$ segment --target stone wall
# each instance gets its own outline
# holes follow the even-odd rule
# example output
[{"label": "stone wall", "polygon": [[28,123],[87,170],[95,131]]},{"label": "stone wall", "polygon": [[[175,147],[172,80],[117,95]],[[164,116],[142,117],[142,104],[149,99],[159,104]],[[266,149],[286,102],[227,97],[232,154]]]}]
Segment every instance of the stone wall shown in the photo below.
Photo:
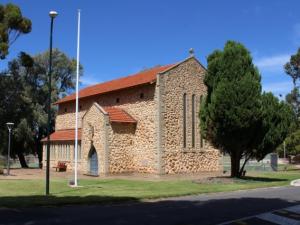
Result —
[{"label": "stone wall", "polygon": [[[133,155],[132,164],[129,168],[133,168],[132,171],[137,172],[143,172],[154,173],[157,169],[157,155],[155,149],[154,151],[156,140],[155,131],[155,117],[156,107],[154,99],[155,97],[155,84],[149,84],[112,93],[108,95],[98,98],[97,102],[102,106],[111,106],[118,107],[123,109],[133,117],[137,122],[135,130],[134,135],[132,135],[132,143],[129,148],[131,149]],[[120,138],[121,138],[117,130],[120,129],[124,129],[120,126],[112,125],[113,132]],[[113,145],[119,143],[113,142],[110,144],[110,148],[114,148]],[[117,104],[116,99],[119,98],[119,102]],[[143,98],[140,97],[143,92]],[[123,148],[118,150],[122,152]],[[130,133],[132,128],[129,128]],[[115,168],[114,171],[118,171]]]},{"label": "stone wall", "polygon": [[215,150],[201,150],[199,151],[167,151],[165,155],[165,169],[166,173],[170,174],[181,173],[190,173],[206,171],[218,171],[219,169],[219,152]]},{"label": "stone wall", "polygon": [[[218,150],[210,148],[208,143],[201,145],[201,139],[199,126],[200,122],[199,118],[200,98],[206,94],[206,87],[203,82],[205,70],[196,59],[192,58],[187,59],[187,60],[161,75],[163,92],[162,97],[164,104],[162,105],[163,129],[163,142],[162,144],[164,153],[162,157],[164,162],[164,173],[171,173],[193,172],[208,171],[215,171],[219,169],[218,166],[219,154]],[[192,140],[192,97],[194,94],[195,102],[194,108],[195,112],[194,116],[196,124],[195,129],[195,141],[193,147]],[[184,148],[184,110],[183,97],[186,93],[186,145]]]},{"label": "stone wall", "polygon": [[[118,169],[116,167],[119,162],[115,162],[111,169],[114,174],[121,171],[130,171],[155,173],[157,169],[157,153],[155,150],[156,133],[155,124],[155,115],[156,107],[154,99],[155,97],[155,83],[118,91],[94,97],[86,98],[79,101],[79,105],[81,106],[80,112],[79,127],[81,127],[82,122],[82,118],[95,101],[101,106],[110,106],[122,108],[134,118],[138,121],[135,128],[134,135],[131,134],[130,150],[132,158],[131,162],[127,164],[126,168],[120,165]],[[56,119],[56,130],[69,129],[75,129],[75,102],[59,104],[59,110]],[[120,134],[119,130],[128,129],[118,125],[113,125],[109,130],[111,135],[116,135],[115,137],[111,136],[113,141],[109,141],[109,147],[114,150],[113,156],[109,157],[116,157],[116,149],[119,149],[119,152],[126,152],[125,145],[121,146],[119,142],[125,139]],[[82,149],[85,152],[89,151],[89,146],[83,141]],[[82,138],[86,135],[83,129],[82,134]],[[132,128],[128,128],[130,133],[132,133]],[[118,137],[120,140],[118,143]],[[112,163],[114,160],[110,160]],[[85,171],[88,168],[84,168]]]},{"label": "stone wall", "polygon": [[[75,129],[75,101],[73,102],[67,102],[59,105],[58,108],[58,113],[56,117],[55,124],[55,130],[74,129]],[[92,105],[95,101],[95,99],[93,98],[88,98],[80,100],[79,101],[79,114],[78,127],[81,128],[82,126],[82,118],[83,116]]]},{"label": "stone wall", "polygon": [[93,145],[96,150],[98,159],[98,172],[101,174],[107,173],[106,169],[107,161],[106,162],[107,154],[106,149],[107,147],[105,142],[107,137],[105,131],[107,125],[107,115],[103,113],[101,107],[97,104],[93,104],[89,110],[86,113],[83,118],[82,127],[82,148],[83,162],[81,170],[88,174],[89,172],[89,154]]},{"label": "stone wall", "polygon": [[135,124],[117,123],[112,123],[109,132],[109,169],[110,173],[133,172],[137,169],[135,161],[135,152],[133,146],[133,142],[136,126]]}]

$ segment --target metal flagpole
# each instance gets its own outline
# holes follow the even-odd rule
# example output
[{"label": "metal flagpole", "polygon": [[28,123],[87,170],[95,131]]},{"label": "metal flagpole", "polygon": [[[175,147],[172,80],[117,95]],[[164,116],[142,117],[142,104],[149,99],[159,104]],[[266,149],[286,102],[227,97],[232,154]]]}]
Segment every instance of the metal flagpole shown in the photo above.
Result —
[{"label": "metal flagpole", "polygon": [[78,186],[78,174],[77,170],[78,164],[77,166],[78,160],[78,96],[79,76],[79,56],[80,50],[79,52],[80,42],[80,10],[78,10],[78,25],[77,42],[77,64],[76,87],[76,112],[75,131],[75,150],[74,148],[75,153],[74,155],[75,157],[74,162],[75,160],[74,171],[74,185],[75,187]]}]

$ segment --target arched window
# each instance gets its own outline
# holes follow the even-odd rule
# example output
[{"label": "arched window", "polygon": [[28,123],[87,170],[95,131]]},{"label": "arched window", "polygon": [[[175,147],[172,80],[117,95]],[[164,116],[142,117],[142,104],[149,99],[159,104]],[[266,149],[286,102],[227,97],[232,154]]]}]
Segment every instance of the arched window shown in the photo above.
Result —
[{"label": "arched window", "polygon": [[193,94],[192,97],[192,146],[194,149],[195,145],[195,94]]},{"label": "arched window", "polygon": [[183,98],[183,147],[186,148],[186,130],[187,132],[186,125],[187,120],[186,116],[187,117],[186,113],[187,109],[186,110],[187,106],[187,98],[186,93],[184,93]]}]

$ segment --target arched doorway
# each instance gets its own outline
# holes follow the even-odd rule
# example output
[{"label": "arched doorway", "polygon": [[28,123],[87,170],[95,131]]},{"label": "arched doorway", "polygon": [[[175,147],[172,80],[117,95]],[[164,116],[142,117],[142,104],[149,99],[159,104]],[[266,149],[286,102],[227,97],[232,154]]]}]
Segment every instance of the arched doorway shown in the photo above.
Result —
[{"label": "arched doorway", "polygon": [[89,171],[90,175],[97,176],[98,176],[99,172],[98,174],[98,158],[96,150],[94,146],[92,144],[92,146],[89,153],[88,158],[89,156],[88,164],[89,162]]}]

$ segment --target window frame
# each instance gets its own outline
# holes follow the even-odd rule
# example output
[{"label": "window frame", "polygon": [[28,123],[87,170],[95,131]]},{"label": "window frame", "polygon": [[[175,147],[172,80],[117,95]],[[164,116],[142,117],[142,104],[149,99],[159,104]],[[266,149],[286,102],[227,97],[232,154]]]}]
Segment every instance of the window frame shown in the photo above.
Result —
[{"label": "window frame", "polygon": [[195,136],[196,132],[195,127],[196,129],[195,124],[196,120],[195,115],[196,114],[195,111],[195,94],[193,94],[192,97],[192,119],[191,117],[192,121],[192,147],[195,148]]},{"label": "window frame", "polygon": [[187,95],[185,92],[183,95],[183,148],[186,148],[187,146]]}]

